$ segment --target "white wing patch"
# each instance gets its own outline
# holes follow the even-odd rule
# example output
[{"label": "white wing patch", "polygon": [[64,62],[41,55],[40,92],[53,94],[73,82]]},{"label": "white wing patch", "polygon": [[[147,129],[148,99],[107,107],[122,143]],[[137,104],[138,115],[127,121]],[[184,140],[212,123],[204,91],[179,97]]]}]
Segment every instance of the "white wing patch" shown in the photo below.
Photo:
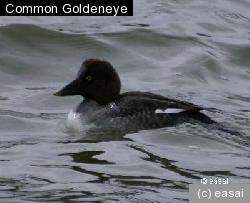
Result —
[{"label": "white wing patch", "polygon": [[157,114],[175,114],[180,113],[187,110],[184,109],[172,108],[168,108],[164,110],[160,109],[156,109],[155,112]]},{"label": "white wing patch", "polygon": [[184,109],[173,108],[169,108],[167,109],[163,112],[170,114],[180,113],[186,110]]},{"label": "white wing patch", "polygon": [[164,114],[165,112],[161,109],[156,109],[155,112],[157,114]]}]

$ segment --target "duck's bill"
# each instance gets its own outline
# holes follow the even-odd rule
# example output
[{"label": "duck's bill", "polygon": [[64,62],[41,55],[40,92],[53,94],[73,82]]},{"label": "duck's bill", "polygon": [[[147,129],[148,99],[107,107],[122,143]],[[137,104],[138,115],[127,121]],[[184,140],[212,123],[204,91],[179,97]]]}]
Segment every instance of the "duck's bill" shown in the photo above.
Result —
[{"label": "duck's bill", "polygon": [[77,95],[81,95],[81,92],[79,91],[78,84],[76,80],[74,80],[59,91],[53,94],[56,96],[70,96]]}]

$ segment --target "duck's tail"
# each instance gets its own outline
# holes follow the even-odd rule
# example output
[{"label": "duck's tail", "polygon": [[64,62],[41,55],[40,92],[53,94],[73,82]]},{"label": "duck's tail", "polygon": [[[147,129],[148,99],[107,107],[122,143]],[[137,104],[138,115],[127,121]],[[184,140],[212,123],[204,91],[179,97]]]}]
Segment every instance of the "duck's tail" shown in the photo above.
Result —
[{"label": "duck's tail", "polygon": [[217,123],[217,122],[213,120],[208,116],[200,112],[194,112],[196,113],[192,113],[192,118],[196,120],[205,124],[213,124]]},{"label": "duck's tail", "polygon": [[218,130],[234,136],[241,136],[241,133],[235,130],[228,128],[230,127],[225,126],[222,124],[215,121],[208,116],[200,112],[197,112],[192,114],[192,118],[204,124],[207,124],[207,128],[208,127],[211,129]]}]

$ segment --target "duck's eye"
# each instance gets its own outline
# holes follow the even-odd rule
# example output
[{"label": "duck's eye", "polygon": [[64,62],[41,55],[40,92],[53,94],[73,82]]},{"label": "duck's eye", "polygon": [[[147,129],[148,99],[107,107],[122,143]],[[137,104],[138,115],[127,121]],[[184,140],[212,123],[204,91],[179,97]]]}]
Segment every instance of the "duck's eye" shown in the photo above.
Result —
[{"label": "duck's eye", "polygon": [[85,78],[87,81],[91,81],[92,80],[92,76],[88,75],[90,76],[88,76]]}]

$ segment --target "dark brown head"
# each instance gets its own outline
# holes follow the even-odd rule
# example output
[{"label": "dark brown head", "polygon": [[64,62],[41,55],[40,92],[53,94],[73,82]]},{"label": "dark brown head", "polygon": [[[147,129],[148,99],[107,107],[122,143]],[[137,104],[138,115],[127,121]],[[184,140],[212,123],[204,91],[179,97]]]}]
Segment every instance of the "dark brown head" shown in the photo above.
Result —
[{"label": "dark brown head", "polygon": [[119,96],[121,87],[121,82],[119,76],[113,67],[109,62],[96,59],[87,59],[82,65],[77,75],[76,79],[71,82],[58,92],[53,95],[58,96],[62,96],[81,95],[86,99],[93,100],[102,105],[106,104],[114,100]]}]

